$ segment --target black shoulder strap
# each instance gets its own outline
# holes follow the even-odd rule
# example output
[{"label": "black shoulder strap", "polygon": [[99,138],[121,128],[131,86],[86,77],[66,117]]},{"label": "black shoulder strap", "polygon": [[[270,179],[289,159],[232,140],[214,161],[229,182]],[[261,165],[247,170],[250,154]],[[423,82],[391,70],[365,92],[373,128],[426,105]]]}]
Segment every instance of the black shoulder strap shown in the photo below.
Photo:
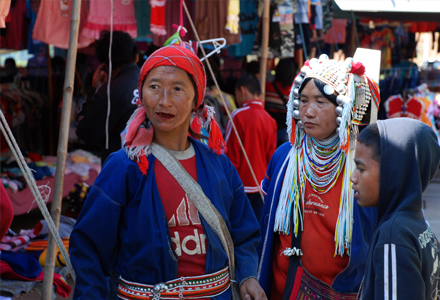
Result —
[{"label": "black shoulder strap", "polygon": [[276,82],[272,82],[272,84],[276,92],[282,101],[283,101],[286,106],[287,104],[287,102],[284,96],[281,92],[280,90],[275,83]]}]

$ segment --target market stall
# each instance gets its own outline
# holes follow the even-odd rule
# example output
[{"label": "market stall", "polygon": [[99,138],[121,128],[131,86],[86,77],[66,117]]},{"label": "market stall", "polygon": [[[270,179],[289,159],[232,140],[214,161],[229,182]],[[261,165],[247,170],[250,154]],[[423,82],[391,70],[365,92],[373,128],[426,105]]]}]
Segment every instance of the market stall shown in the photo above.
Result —
[{"label": "market stall", "polygon": [[[85,182],[90,186],[99,173],[99,168],[88,161],[88,174],[79,174],[69,169],[67,148],[82,147],[67,138],[71,120],[72,94],[81,89],[73,81],[82,82],[97,65],[92,63],[94,44],[101,30],[121,30],[129,33],[136,40],[141,53],[141,58],[163,44],[176,30],[182,40],[198,41],[224,38],[228,46],[213,57],[219,63],[218,68],[207,67],[219,84],[211,82],[209,94],[213,96],[223,114],[220,118],[229,115],[235,105],[234,100],[223,102],[222,90],[233,91],[234,80],[241,74],[249,62],[248,57],[260,57],[258,72],[263,88],[272,75],[266,68],[272,69],[275,59],[288,57],[294,60],[299,70],[305,60],[327,52],[330,56],[336,53],[342,58],[353,54],[357,46],[383,50],[382,90],[382,105],[378,115],[384,118],[394,115],[390,110],[397,106],[391,102],[406,89],[414,89],[402,99],[399,109],[406,112],[409,101],[425,101],[417,117],[428,119],[434,129],[439,118],[440,102],[435,102],[436,94],[428,92],[436,87],[423,88],[418,71],[411,67],[393,67],[395,62],[413,58],[416,45],[416,32],[420,32],[417,14],[424,15],[423,21],[433,21],[431,32],[439,29],[438,12],[386,12],[382,16],[378,11],[366,12],[364,7],[357,11],[345,4],[352,1],[336,1],[347,13],[343,13],[326,0],[318,1],[296,0],[275,4],[268,1],[260,2],[251,0],[209,1],[209,5],[201,1],[156,1],[158,5],[152,7],[147,0],[129,1],[110,0],[106,1],[42,1],[39,7],[32,1],[17,0],[13,2],[5,24],[4,35],[0,41],[0,47],[11,49],[26,49],[36,54],[23,76],[13,77],[18,82],[10,83],[13,89],[38,91],[43,94],[41,110],[50,114],[37,114],[37,118],[51,120],[43,130],[30,125],[36,110],[18,110],[14,101],[2,102],[2,111],[12,111],[8,125],[16,125],[19,119],[24,126],[15,126],[16,135],[25,137],[19,143],[22,150],[47,149],[37,144],[48,134],[52,143],[50,150],[57,149],[58,167],[56,176],[35,182],[38,187],[44,183],[54,190],[48,200],[58,204],[51,212],[56,225],[59,219],[61,199],[67,195],[75,184]],[[56,52],[67,57],[64,91],[57,96],[55,89],[62,84],[52,81],[48,44],[56,46]],[[15,192],[8,190],[16,216],[38,206],[33,201],[35,196],[29,189]],[[365,23],[359,22],[360,17],[381,18],[388,20],[408,21],[401,25],[401,33],[397,33],[396,28],[388,25],[376,26],[374,31],[368,31],[370,20]],[[48,257],[56,257],[55,243],[49,243]],[[30,137],[42,137],[36,139],[28,138],[25,129],[36,133]],[[214,46],[205,45],[206,51],[217,50]],[[75,59],[81,56],[81,64],[77,64],[75,74]],[[74,102],[80,102],[81,95],[74,95]],[[46,49],[44,54],[38,55],[40,49]],[[115,5],[115,9],[110,9],[110,4]],[[408,19],[399,19],[409,15]],[[183,35],[183,26],[187,32]],[[392,91],[386,87],[394,87]],[[80,54],[76,55],[77,48]]]}]

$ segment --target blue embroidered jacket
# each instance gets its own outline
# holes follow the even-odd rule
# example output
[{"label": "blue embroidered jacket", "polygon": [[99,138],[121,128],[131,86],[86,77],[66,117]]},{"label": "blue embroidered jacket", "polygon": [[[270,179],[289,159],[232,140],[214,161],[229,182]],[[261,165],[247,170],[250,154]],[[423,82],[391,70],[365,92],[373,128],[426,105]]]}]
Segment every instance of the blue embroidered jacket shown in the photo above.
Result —
[{"label": "blue embroidered jacket", "polygon": [[[291,148],[290,141],[279,147],[272,157],[268,167],[265,178],[262,183],[262,187],[263,191],[266,195],[264,208],[260,223],[262,236],[261,244],[257,247],[260,259],[258,271],[258,279],[262,287],[265,291],[266,295],[270,295],[270,291],[272,275],[272,267],[276,234],[274,228],[275,215],[278,203],[285,172],[289,161],[288,154]],[[332,288],[339,292],[348,292],[357,293],[363,276],[368,249],[368,244],[373,232],[376,213],[375,208],[371,208],[365,209],[358,206],[357,201],[354,201],[354,220],[352,238],[352,248],[348,266],[343,271],[337,275],[332,284]]]},{"label": "blue embroidered jacket", "polygon": [[[168,223],[156,183],[154,168],[155,159],[153,155],[148,156],[149,168],[147,176],[142,175],[136,163],[128,158],[122,149],[110,155],[94,184],[78,219],[70,238],[70,255],[77,276],[74,299],[108,299],[108,275],[113,268],[124,278],[130,281],[152,285],[177,278],[178,260],[169,234]],[[243,185],[235,168],[226,156],[215,154],[200,142],[191,139],[195,149],[198,182],[207,196],[223,217],[230,231],[235,247],[236,279],[238,283],[252,276],[256,277],[258,261],[256,248],[260,240],[259,225],[244,191]],[[228,258],[217,235],[200,215],[208,243],[205,268],[206,274],[215,272],[228,265]],[[221,295],[212,299],[231,299],[231,293],[229,289]]]}]

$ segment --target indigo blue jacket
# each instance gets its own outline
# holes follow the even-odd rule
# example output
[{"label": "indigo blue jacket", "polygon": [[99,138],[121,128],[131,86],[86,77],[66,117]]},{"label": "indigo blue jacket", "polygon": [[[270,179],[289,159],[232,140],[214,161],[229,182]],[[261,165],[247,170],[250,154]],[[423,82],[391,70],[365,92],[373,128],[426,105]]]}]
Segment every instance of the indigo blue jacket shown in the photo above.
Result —
[{"label": "indigo blue jacket", "polygon": [[[266,295],[270,295],[270,291],[272,275],[272,267],[276,234],[279,234],[274,232],[274,226],[275,216],[285,172],[289,161],[288,156],[291,146],[289,141],[278,148],[271,160],[265,178],[262,183],[262,187],[263,191],[266,195],[264,208],[260,223],[261,228],[262,240],[258,248],[260,258],[258,272],[258,279],[262,287],[265,291]],[[376,218],[376,212],[374,208],[365,209],[358,206],[356,201],[354,201],[354,220],[352,238],[352,248],[348,266],[342,272],[337,275],[332,284],[332,288],[341,293],[357,293],[363,276],[368,249],[368,242],[372,235]]]},{"label": "indigo blue jacket", "polygon": [[[110,155],[94,184],[78,219],[70,238],[70,254],[76,274],[76,283],[74,299],[108,299],[108,275],[113,268],[127,280],[152,285],[177,278],[178,260],[169,234],[168,223],[156,183],[154,168],[155,160],[153,155],[148,156],[149,168],[147,175],[142,175],[136,163],[128,158],[124,151],[120,150]],[[235,168],[225,155],[218,156],[201,143],[191,139],[195,149],[198,181],[204,192],[223,217],[230,231],[235,247],[236,279],[238,283],[252,276],[256,277],[258,261],[256,248],[260,240],[259,225],[244,191],[243,185]],[[228,258],[218,237],[201,216],[200,216],[208,241],[205,269],[206,274],[215,272],[228,265]],[[231,299],[230,289],[221,295],[212,299]]]}]

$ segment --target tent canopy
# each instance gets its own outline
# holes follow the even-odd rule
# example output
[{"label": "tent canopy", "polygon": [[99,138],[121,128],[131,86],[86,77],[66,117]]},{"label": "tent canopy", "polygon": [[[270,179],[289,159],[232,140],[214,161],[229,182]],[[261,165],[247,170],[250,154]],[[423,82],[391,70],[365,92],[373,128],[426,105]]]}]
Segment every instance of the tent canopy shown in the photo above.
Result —
[{"label": "tent canopy", "polygon": [[357,17],[377,18],[382,19],[405,21],[425,21],[438,22],[440,19],[440,1],[434,0],[355,0],[335,0],[333,8],[335,18],[352,18],[351,12],[353,11]]}]

